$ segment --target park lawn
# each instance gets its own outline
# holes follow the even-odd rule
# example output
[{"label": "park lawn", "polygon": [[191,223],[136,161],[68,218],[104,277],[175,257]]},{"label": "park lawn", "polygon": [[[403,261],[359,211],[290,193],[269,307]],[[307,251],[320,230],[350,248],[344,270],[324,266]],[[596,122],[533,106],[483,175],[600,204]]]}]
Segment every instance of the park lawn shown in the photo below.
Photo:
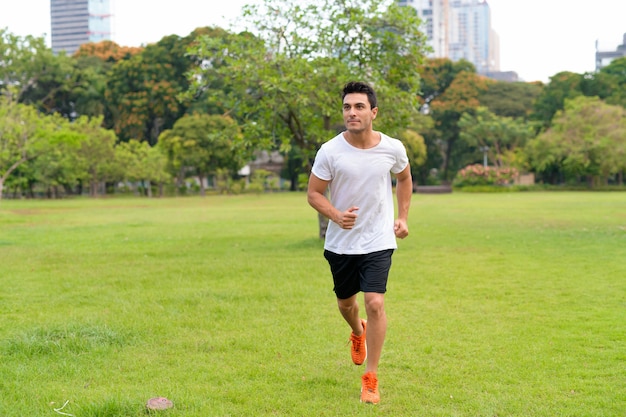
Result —
[{"label": "park lawn", "polygon": [[63,412],[79,417],[146,416],[145,401],[162,395],[174,401],[174,409],[154,414],[173,416],[486,416],[622,416],[626,406],[626,193],[534,193],[414,195],[409,223],[411,234],[396,251],[387,296],[388,334],[379,371],[382,402],[375,406],[358,403],[362,367],[351,364],[347,343],[349,331],[337,312],[329,273],[317,234],[317,218],[303,193],[151,199],[135,198],[74,199],[55,201],[0,201],[0,417],[53,416]]}]

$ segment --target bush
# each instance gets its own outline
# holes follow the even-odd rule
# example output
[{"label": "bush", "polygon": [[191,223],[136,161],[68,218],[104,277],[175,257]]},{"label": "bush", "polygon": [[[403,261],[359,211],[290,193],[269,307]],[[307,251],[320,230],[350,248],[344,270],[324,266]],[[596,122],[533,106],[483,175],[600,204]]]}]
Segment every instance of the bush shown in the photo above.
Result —
[{"label": "bush", "polygon": [[309,175],[308,175],[304,173],[300,173],[298,176],[298,190],[303,191],[307,190],[308,187]]},{"label": "bush", "polygon": [[507,187],[491,185],[468,185],[460,187],[455,187],[456,190],[466,193],[500,193],[505,192],[522,191],[512,187]]},{"label": "bush", "polygon": [[519,174],[516,168],[503,168],[486,166],[486,167],[480,164],[473,164],[465,167],[458,172],[452,186],[458,187],[475,186],[506,185],[509,185],[513,183],[515,177]]},{"label": "bush", "polygon": [[231,181],[229,188],[229,193],[236,194],[236,195],[241,194],[245,191],[246,184],[244,179],[238,179],[240,180],[235,180]]}]

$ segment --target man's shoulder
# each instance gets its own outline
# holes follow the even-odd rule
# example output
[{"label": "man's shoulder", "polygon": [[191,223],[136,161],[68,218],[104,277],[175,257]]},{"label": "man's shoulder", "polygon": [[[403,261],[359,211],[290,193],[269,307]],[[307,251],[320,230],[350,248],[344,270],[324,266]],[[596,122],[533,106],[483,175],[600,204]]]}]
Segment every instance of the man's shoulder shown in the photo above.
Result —
[{"label": "man's shoulder", "polygon": [[381,142],[385,143],[388,146],[395,148],[404,148],[404,146],[403,142],[399,139],[390,136],[386,134],[381,132]]},{"label": "man's shoulder", "polygon": [[401,142],[399,139],[392,137],[382,132],[380,132],[381,136],[382,139],[393,143]]},{"label": "man's shoulder", "polygon": [[321,146],[327,148],[336,146],[342,143],[343,143],[343,132],[341,132],[334,137],[323,143]]}]

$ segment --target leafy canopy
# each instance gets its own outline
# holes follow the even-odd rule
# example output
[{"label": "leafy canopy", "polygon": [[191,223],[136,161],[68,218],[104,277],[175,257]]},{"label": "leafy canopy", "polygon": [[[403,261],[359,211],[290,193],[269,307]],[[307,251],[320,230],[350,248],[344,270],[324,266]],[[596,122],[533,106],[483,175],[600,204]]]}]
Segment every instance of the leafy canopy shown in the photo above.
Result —
[{"label": "leafy canopy", "polygon": [[394,135],[412,125],[418,116],[416,98],[420,79],[416,69],[427,49],[425,37],[419,29],[420,22],[412,8],[400,7],[394,2],[375,0],[356,1],[352,0],[307,2],[284,0],[266,0],[258,5],[247,6],[243,11],[249,31],[217,37],[204,36],[189,50],[202,64],[190,72],[191,94],[221,97],[228,113],[241,123],[247,141],[253,146],[269,149],[279,148],[286,152],[295,147],[307,161],[319,145],[342,127],[340,91],[344,83],[353,79],[361,79],[374,84],[380,97],[381,116],[378,127]]}]

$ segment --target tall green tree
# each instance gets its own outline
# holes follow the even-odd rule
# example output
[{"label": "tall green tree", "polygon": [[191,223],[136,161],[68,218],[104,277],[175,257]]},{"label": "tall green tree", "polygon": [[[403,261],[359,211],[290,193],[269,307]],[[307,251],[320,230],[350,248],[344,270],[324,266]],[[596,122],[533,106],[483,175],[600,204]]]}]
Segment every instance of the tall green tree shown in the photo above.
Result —
[{"label": "tall green tree", "polygon": [[542,90],[542,86],[538,83],[514,82],[492,81],[487,83],[487,89],[479,95],[479,100],[480,104],[486,107],[493,113],[498,116],[518,118],[528,118],[532,112],[534,103]]},{"label": "tall green tree", "polygon": [[477,108],[474,114],[464,113],[458,123],[460,130],[460,138],[467,143],[474,152],[478,161],[485,149],[496,167],[505,167],[515,160],[514,155],[515,151],[523,148],[527,140],[534,136],[533,126],[520,118],[515,118],[498,116],[482,106]]},{"label": "tall green tree", "polygon": [[28,164],[31,174],[29,178],[29,190],[32,196],[32,186],[37,185],[44,190],[48,198],[57,198],[65,194],[73,194],[79,191],[80,179],[84,176],[78,155],[78,151],[85,136],[73,130],[67,121],[57,119],[55,131],[49,134],[54,137],[45,153],[41,153]]},{"label": "tall green tree", "polygon": [[460,129],[458,123],[464,113],[473,114],[480,104],[479,96],[486,91],[489,81],[477,75],[472,64],[463,60],[456,62],[446,59],[432,59],[427,61],[418,69],[422,75],[422,89],[420,95],[424,110],[428,112],[433,119],[435,129],[431,130],[425,135],[427,143],[429,160],[427,164],[430,168],[436,166],[439,170],[440,178],[445,182],[451,181],[454,172],[468,163],[468,155],[465,143],[459,140]]},{"label": "tall green tree", "polygon": [[119,168],[121,179],[134,184],[141,183],[143,189],[148,197],[152,197],[152,183],[159,184],[160,194],[162,196],[162,184],[169,179],[166,169],[166,156],[156,147],[152,147],[146,142],[142,142],[132,139],[130,141],[118,143],[115,147],[115,160]]},{"label": "tall green tree", "polygon": [[604,94],[599,94],[595,91],[596,94],[587,94],[590,95],[595,95],[605,99],[607,103],[612,104],[619,105],[626,108],[626,56],[612,61],[608,66],[602,68],[596,76],[600,85],[598,89],[604,92]]},{"label": "tall green tree", "polygon": [[82,115],[95,116],[104,114],[105,110],[104,96],[106,71],[98,71],[98,67],[93,65],[93,61],[87,61],[84,57],[74,58],[61,54],[55,56],[45,44],[44,39],[30,36],[22,37],[13,35],[5,30],[0,30],[0,93],[11,96],[13,100],[34,106],[40,111],[48,114],[57,113],[70,120]]},{"label": "tall green tree", "polygon": [[214,84],[225,86],[228,93],[224,98],[229,113],[242,124],[246,140],[254,147],[281,150],[286,153],[297,148],[303,161],[310,162],[318,146],[342,128],[339,91],[345,82],[359,78],[373,83],[379,92],[381,113],[378,128],[396,134],[410,126],[418,116],[416,94],[419,89],[419,75],[415,70],[426,50],[426,39],[419,29],[419,21],[413,9],[379,0],[356,1],[352,0],[311,2],[303,3],[290,0],[266,0],[260,4],[246,7],[245,14],[251,31],[217,38],[203,37],[191,51],[203,64],[192,71],[193,91],[212,89]]},{"label": "tall green tree", "polygon": [[10,100],[6,97],[0,97],[0,199],[3,192],[4,184],[12,173],[21,166],[47,151],[49,147],[49,138],[54,129],[54,123],[44,115],[38,112],[35,108]]},{"label": "tall green tree", "polygon": [[43,37],[24,36],[24,37],[13,34],[6,29],[0,29],[0,92],[5,95],[10,95],[12,101],[23,102],[26,95],[48,76],[50,71],[56,71],[55,57],[52,52],[46,45]]},{"label": "tall green tree", "polygon": [[172,127],[175,122],[186,112],[186,104],[179,100],[179,96],[188,89],[187,72],[195,62],[194,58],[187,54],[187,48],[194,42],[195,34],[185,37],[173,35],[164,37],[158,43],[147,45],[144,49],[127,59],[121,60],[114,65],[109,74],[105,96],[110,112],[107,116],[106,125],[114,130],[121,141],[133,139],[146,142],[154,147],[161,132]]},{"label": "tall green tree", "polygon": [[418,169],[426,162],[427,156],[427,149],[424,137],[416,131],[408,129],[399,134],[397,138],[401,140],[405,146],[409,160],[412,174],[413,177],[417,177]]},{"label": "tall green tree", "polygon": [[82,184],[86,184],[89,188],[89,192],[90,196],[94,197],[105,192],[104,185],[107,181],[111,181],[119,179],[119,172],[115,159],[115,145],[117,141],[117,137],[113,131],[102,127],[103,117],[91,118],[86,116],[82,116],[69,125],[71,131],[79,135],[81,139],[76,153],[77,157],[77,165],[80,170],[79,179]]},{"label": "tall green tree", "polygon": [[71,118],[85,115],[90,117],[105,116],[105,122],[111,119],[111,107],[105,95],[110,77],[109,73],[115,64],[121,61],[128,60],[143,51],[144,47],[131,47],[121,46],[111,41],[103,41],[95,43],[82,44],[72,57],[75,65],[74,87],[71,91],[71,95],[66,99],[71,105]]},{"label": "tall green tree", "polygon": [[176,122],[173,128],[162,133],[159,138],[159,147],[168,157],[173,175],[178,176],[180,180],[192,175],[197,176],[200,181],[201,195],[205,195],[204,179],[208,179],[209,175],[215,175],[219,169],[226,169],[233,173],[243,166],[250,156],[243,141],[240,129],[236,122],[229,116],[198,114],[184,116]]},{"label": "tall green tree", "polygon": [[551,77],[549,82],[543,89],[535,101],[533,111],[530,117],[531,120],[539,122],[541,127],[545,129],[549,127],[555,114],[564,108],[565,102],[567,100],[583,95],[582,88],[582,84],[584,79],[581,74],[570,72],[560,72]]},{"label": "tall green tree", "polygon": [[626,169],[626,111],[623,107],[606,104],[596,97],[579,97],[566,101],[564,110],[557,112],[550,128],[528,143],[526,151],[530,164],[539,175],[549,174],[557,168],[570,180],[585,179],[590,186],[605,183],[613,176],[618,176],[621,182],[623,173]]},{"label": "tall green tree", "polygon": [[446,58],[434,58],[426,60],[419,68],[421,76],[421,86],[419,95],[423,106],[429,107],[431,103],[444,93],[451,85],[459,73],[464,72],[476,73],[474,65],[465,60],[460,60],[455,62]]}]

